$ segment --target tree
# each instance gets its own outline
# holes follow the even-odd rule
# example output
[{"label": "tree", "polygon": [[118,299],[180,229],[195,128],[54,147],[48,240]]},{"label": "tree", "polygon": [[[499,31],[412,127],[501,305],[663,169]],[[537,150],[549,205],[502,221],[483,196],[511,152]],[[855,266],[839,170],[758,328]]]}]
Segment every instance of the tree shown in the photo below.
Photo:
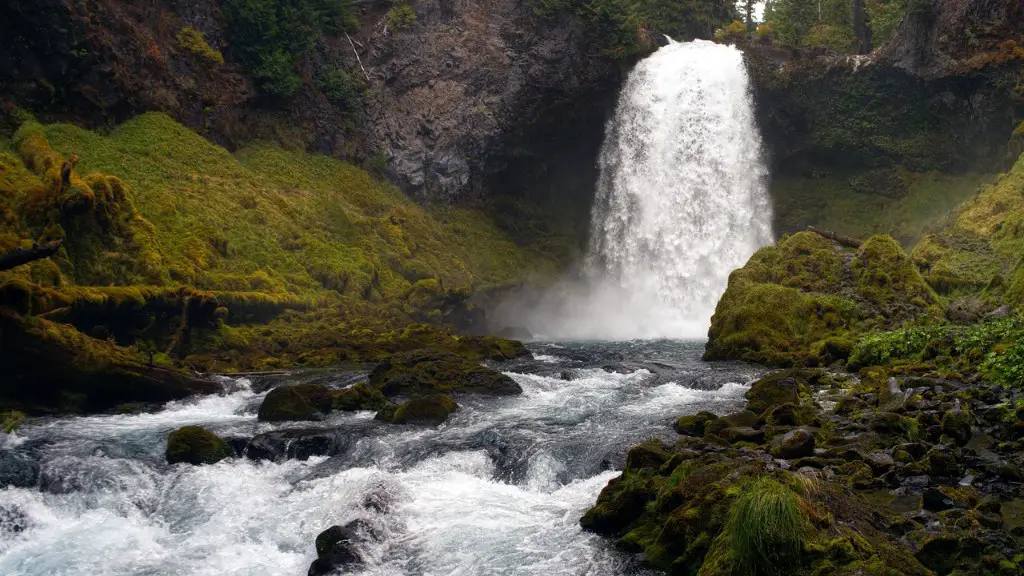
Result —
[{"label": "tree", "polygon": [[872,31],[869,25],[867,12],[865,8],[865,0],[853,0],[853,26],[857,44],[856,48],[857,54],[868,54],[872,49]]},{"label": "tree", "polygon": [[812,27],[818,22],[819,8],[819,0],[775,0],[773,8],[773,18],[774,28],[780,41],[786,44],[797,47],[803,45]]},{"label": "tree", "polygon": [[753,12],[754,8],[755,0],[744,0],[744,9],[745,23],[747,27],[748,32],[751,32],[756,28],[753,16]]}]

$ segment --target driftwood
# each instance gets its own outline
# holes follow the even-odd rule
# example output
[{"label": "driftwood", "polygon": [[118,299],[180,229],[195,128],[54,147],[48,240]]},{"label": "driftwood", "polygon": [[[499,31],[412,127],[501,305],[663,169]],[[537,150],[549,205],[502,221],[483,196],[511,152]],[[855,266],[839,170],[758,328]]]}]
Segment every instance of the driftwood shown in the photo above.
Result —
[{"label": "driftwood", "polygon": [[862,241],[857,239],[838,235],[835,232],[819,229],[812,226],[808,226],[807,230],[813,233],[833,241],[843,246],[854,248],[860,248]]},{"label": "driftwood", "polygon": [[364,75],[365,79],[369,82],[370,78],[368,74],[362,64],[361,59],[353,41],[350,36],[346,32],[346,37],[348,40],[355,56],[358,64]]},{"label": "driftwood", "polygon": [[22,249],[16,250],[0,257],[0,271],[4,271],[41,259],[50,257],[58,251],[62,244],[61,240],[56,240],[40,245],[36,245],[29,249]]}]

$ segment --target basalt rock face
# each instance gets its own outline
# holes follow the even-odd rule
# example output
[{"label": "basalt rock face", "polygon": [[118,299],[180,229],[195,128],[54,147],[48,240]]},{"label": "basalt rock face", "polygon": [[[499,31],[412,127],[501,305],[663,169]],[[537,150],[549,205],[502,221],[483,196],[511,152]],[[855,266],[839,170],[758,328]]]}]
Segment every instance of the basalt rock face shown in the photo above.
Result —
[{"label": "basalt rock face", "polygon": [[[228,148],[257,138],[354,160],[387,159],[387,173],[406,191],[427,199],[478,195],[493,182],[506,182],[526,169],[545,174],[565,164],[549,154],[564,152],[578,159],[569,173],[586,172],[578,188],[587,189],[604,119],[617,91],[619,67],[602,54],[586,27],[570,13],[559,17],[538,16],[528,3],[511,0],[427,0],[413,4],[416,20],[398,29],[388,27],[387,4],[362,3],[358,10],[359,27],[350,37],[321,35],[307,54],[294,55],[302,86],[292,98],[275,100],[262,93],[242,68],[220,3],[214,0],[168,0],[113,2],[106,0],[12,0],[0,8],[0,96],[49,119],[67,119],[90,126],[113,124],[145,111],[162,111]],[[337,66],[366,85],[361,104],[351,111],[334,104],[316,79],[320,71]],[[202,58],[178,37],[186,27],[200,33],[210,49],[223,54],[224,63]]]},{"label": "basalt rock face", "polygon": [[449,197],[481,188],[488,176],[506,169],[514,155],[509,137],[521,136],[537,118],[544,125],[563,115],[594,114],[594,99],[607,103],[616,90],[618,71],[610,59],[601,58],[582,24],[571,18],[545,18],[535,15],[529,3],[510,0],[428,0],[415,3],[416,25],[404,30],[374,33],[364,62],[376,87],[370,105],[373,129],[389,159],[389,170],[403,188],[433,197]]}]

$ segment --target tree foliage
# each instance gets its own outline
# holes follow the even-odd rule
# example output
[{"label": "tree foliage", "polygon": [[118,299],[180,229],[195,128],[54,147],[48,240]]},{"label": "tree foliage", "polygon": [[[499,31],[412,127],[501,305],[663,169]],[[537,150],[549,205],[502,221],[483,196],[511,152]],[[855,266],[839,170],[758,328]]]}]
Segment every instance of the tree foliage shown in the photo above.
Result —
[{"label": "tree foliage", "polygon": [[922,0],[766,0],[763,21],[770,25],[774,37],[784,44],[795,47],[808,46],[824,46],[843,53],[868,51],[871,47],[884,44],[891,36],[894,29],[904,15],[921,9]]},{"label": "tree foliage", "polygon": [[710,39],[714,31],[740,17],[733,0],[688,0],[684,2],[673,0],[531,0],[535,13],[546,16],[553,16],[566,12],[575,13],[589,23],[598,38],[603,51],[611,56],[625,56],[641,52],[650,47],[652,38],[664,34],[677,40]]},{"label": "tree foliage", "polygon": [[263,92],[273,97],[288,98],[294,95],[302,85],[295,62],[311,50],[319,34],[341,34],[356,27],[355,15],[349,2],[341,0],[226,0],[221,8],[230,31],[233,55],[239,60]]}]

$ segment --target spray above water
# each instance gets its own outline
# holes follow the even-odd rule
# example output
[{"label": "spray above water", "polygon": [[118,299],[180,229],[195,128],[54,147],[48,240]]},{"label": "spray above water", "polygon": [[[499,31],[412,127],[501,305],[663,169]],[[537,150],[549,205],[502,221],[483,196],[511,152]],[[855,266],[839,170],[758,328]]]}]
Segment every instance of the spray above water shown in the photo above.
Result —
[{"label": "spray above water", "polygon": [[529,329],[549,337],[612,339],[705,337],[715,305],[726,287],[729,273],[742,265],[757,249],[771,241],[771,207],[766,188],[766,170],[742,53],[735,48],[704,41],[672,42],[638,64],[623,87],[613,120],[608,123],[600,158],[600,176],[592,216],[591,239],[584,270],[584,282],[563,286],[530,305],[534,313],[526,315]]}]

